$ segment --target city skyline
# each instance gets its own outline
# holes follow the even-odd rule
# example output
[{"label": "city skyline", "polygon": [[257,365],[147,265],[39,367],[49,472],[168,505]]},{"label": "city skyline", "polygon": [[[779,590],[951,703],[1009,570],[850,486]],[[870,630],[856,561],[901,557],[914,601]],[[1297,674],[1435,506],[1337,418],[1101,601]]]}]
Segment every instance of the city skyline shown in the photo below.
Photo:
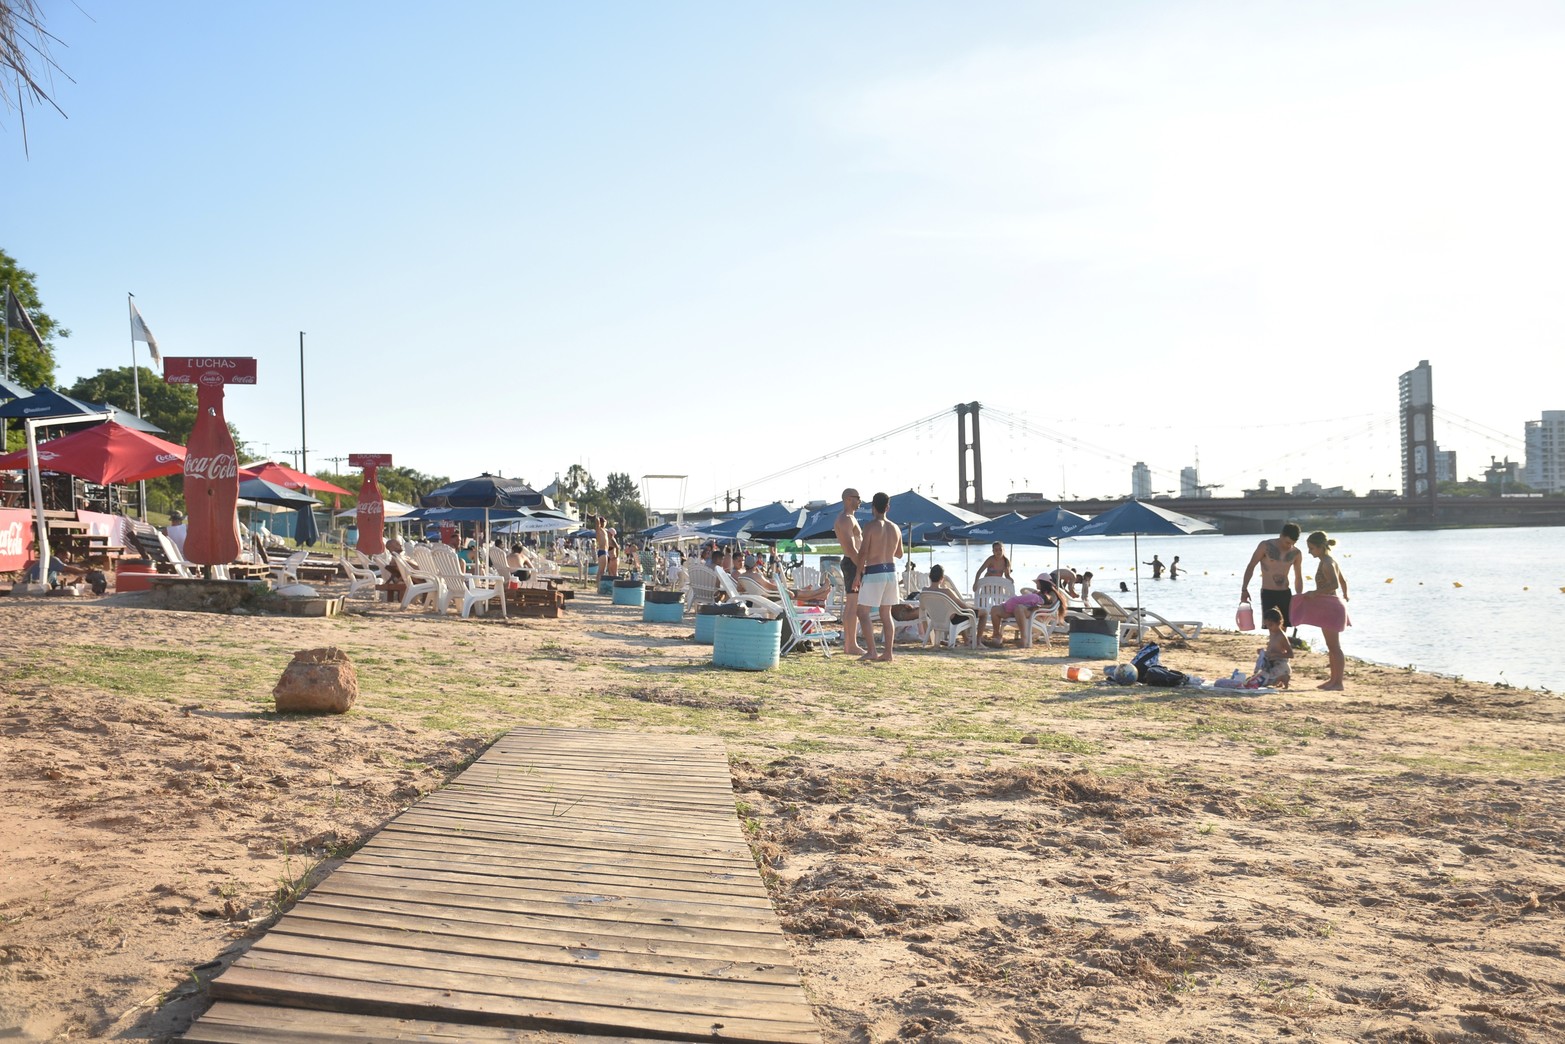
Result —
[{"label": "city skyline", "polygon": [[[1048,3],[801,5],[720,11],[695,3],[548,8],[478,0],[439,20],[408,9],[282,2],[265,10],[217,5],[195,19],[179,5],[48,11],[64,72],[51,91],[69,119],[41,111],[0,139],[10,208],[2,246],[35,276],[45,309],[75,335],[57,343],[62,383],[131,362],[124,294],[131,291],[165,354],[254,356],[259,384],[228,396],[229,417],[267,457],[300,448],[298,331],[305,331],[310,466],[354,452],[391,452],[400,464],[455,477],[496,470],[544,484],[577,462],[596,473],[687,473],[693,502],[731,490],[830,499],[847,483],[956,496],[954,402],[986,403],[986,493],[1086,496],[1128,492],[1130,466],[1144,459],[1156,490],[1176,490],[1185,466],[1224,491],[1305,480],[1363,490],[1400,486],[1395,377],[1421,358],[1438,371],[1436,438],[1470,474],[1491,456],[1522,458],[1524,422],[1561,403],[1540,399],[1565,386],[1565,320],[1552,302],[1564,277],[1565,143],[1543,133],[1565,88],[1565,9],[1511,0],[1475,7],[1364,2],[1262,7],[1234,2],[1136,3],[1110,8]],[[906,434],[780,480],[761,481],[815,456],[914,423]],[[414,54],[439,73],[408,76]]]}]

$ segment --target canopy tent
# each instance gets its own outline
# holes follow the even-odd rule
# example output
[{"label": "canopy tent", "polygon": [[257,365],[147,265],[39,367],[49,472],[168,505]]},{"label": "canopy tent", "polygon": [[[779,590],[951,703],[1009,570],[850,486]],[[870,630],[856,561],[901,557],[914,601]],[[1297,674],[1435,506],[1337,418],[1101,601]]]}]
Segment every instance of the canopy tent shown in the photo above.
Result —
[{"label": "canopy tent", "polygon": [[1214,526],[1193,517],[1174,512],[1132,499],[1095,517],[1079,527],[1073,535],[1077,536],[1116,535],[1133,535],[1133,569],[1136,579],[1136,608],[1141,609],[1139,589],[1139,535],[1177,535],[1216,530]]},{"label": "canopy tent", "polygon": [[25,387],[0,375],[0,401],[8,401],[12,399],[28,396],[32,393]]},{"label": "canopy tent", "polygon": [[[416,510],[415,506],[388,500],[382,500],[384,518],[389,520],[398,519]],[[335,513],[334,517],[338,519],[351,518],[356,518],[358,508],[352,507]]]},{"label": "canopy tent", "polygon": [[267,480],[252,477],[242,479],[239,485],[238,497],[255,502],[296,508],[302,506],[318,507],[320,504],[313,495],[284,487]]},{"label": "canopy tent", "polygon": [[699,537],[713,536],[713,528],[718,520],[706,520],[698,522],[670,522],[641,531],[638,535],[644,542],[652,543],[681,540]]},{"label": "canopy tent", "polygon": [[500,509],[496,510],[480,507],[422,507],[411,510],[399,519],[405,522],[423,521],[428,522],[476,522],[502,520],[518,520],[529,516],[527,512],[517,509]]},{"label": "canopy tent", "polygon": [[[41,469],[76,476],[101,485],[133,483],[182,472],[185,448],[113,421],[109,421],[37,444],[37,460]],[[0,470],[25,470],[30,463],[27,450],[19,450],[0,457]]]},{"label": "canopy tent", "polygon": [[92,404],[97,410],[107,413],[111,421],[147,434],[162,435],[167,433],[164,429],[132,412],[108,403]]},{"label": "canopy tent", "polygon": [[460,480],[438,488],[420,498],[421,506],[428,508],[480,508],[517,510],[532,508],[552,508],[546,497],[521,481],[484,473],[476,477]]},{"label": "canopy tent", "polygon": [[108,412],[45,386],[40,386],[31,393],[25,393],[0,406],[0,417],[28,420],[61,422],[68,418],[77,418],[78,422],[97,421],[99,415]]},{"label": "canopy tent", "polygon": [[[985,516],[958,506],[950,505],[912,490],[890,497],[887,516],[906,532],[909,544],[923,542],[946,527],[987,521]],[[833,535],[836,518],[842,512],[843,503],[839,502],[811,514],[792,533],[789,526],[760,526],[750,534],[759,539],[775,537],[793,537],[807,540]],[[874,513],[867,498],[855,515],[861,522],[868,521]]]},{"label": "canopy tent", "polygon": [[288,489],[305,490],[352,496],[352,492],[328,481],[309,475],[278,462],[267,461],[245,465],[241,470],[241,478],[257,478]]},{"label": "canopy tent", "polygon": [[783,539],[775,534],[776,527],[801,527],[809,516],[806,508],[794,509],[779,501],[751,510],[734,514],[725,519],[717,520],[708,527],[709,536],[719,539],[763,539],[760,531],[766,529],[768,534],[764,539]]},{"label": "canopy tent", "polygon": [[1032,519],[1013,511],[1005,515],[961,526],[949,527],[941,531],[941,535],[950,540],[968,542],[999,542],[1007,544],[1031,544],[1044,547],[1057,547],[1057,543],[1048,536],[1043,534],[1040,526],[1035,525]]},{"label": "canopy tent", "polygon": [[22,418],[27,444],[29,483],[36,519],[38,554],[38,577],[43,581],[48,577],[50,556],[46,519],[42,496],[36,432],[40,424],[67,425],[90,424],[108,419],[108,413],[94,410],[82,402],[41,386],[33,395],[15,398],[0,406],[0,418]]},{"label": "canopy tent", "polygon": [[535,533],[563,530],[578,525],[575,519],[542,516],[529,516],[514,521],[504,522],[494,527],[495,533],[512,534]]},{"label": "canopy tent", "polygon": [[[547,498],[520,480],[485,474],[447,484],[421,497],[421,506],[426,509],[481,509],[487,539],[492,518],[515,519],[525,514],[528,509],[554,508]],[[480,567],[479,556],[474,556],[472,565],[476,573]],[[503,598],[501,604],[502,617],[506,614]]]}]

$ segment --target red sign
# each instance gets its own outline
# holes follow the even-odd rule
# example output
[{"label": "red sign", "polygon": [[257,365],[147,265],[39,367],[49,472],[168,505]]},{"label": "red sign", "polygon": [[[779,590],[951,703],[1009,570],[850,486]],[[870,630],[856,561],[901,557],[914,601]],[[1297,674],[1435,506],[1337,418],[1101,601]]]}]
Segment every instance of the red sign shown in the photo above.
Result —
[{"label": "red sign", "polygon": [[195,384],[208,387],[218,387],[229,384],[240,385],[256,385],[257,362],[253,357],[168,357],[163,360],[165,382],[172,384]]},{"label": "red sign", "polygon": [[365,468],[376,467],[388,467],[392,465],[392,455],[383,453],[374,454],[366,453],[349,454],[348,461],[350,467]]}]

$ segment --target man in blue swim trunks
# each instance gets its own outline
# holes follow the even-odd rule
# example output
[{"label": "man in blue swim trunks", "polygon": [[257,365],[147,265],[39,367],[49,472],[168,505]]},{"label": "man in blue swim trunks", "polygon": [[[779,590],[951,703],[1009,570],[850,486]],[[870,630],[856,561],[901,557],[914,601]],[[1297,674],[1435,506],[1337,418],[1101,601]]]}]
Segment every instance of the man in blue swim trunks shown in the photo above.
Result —
[{"label": "man in blue swim trunks", "polygon": [[[903,547],[899,528],[885,516],[889,507],[889,495],[878,491],[872,499],[873,518],[863,529],[858,615],[866,636],[866,651],[860,658],[867,661],[890,662],[893,658],[895,620],[891,610],[900,598],[895,561],[903,556]],[[883,649],[877,655],[870,620],[870,606],[879,606]]]},{"label": "man in blue swim trunks", "polygon": [[[861,655],[864,651],[858,640],[859,619],[858,614],[860,584],[859,579],[859,567],[862,539],[862,530],[854,513],[860,507],[861,499],[855,488],[845,488],[842,494],[843,507],[834,523],[834,533],[842,550],[841,563],[845,586],[844,621],[844,652],[851,655]],[[866,624],[866,642],[872,646],[873,639]]]}]

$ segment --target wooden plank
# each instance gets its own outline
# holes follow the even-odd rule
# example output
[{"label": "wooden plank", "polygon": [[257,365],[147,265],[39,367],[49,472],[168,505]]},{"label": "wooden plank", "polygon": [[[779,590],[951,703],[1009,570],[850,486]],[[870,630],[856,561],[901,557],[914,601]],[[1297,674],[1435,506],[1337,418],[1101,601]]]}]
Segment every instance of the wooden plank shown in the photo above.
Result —
[{"label": "wooden plank", "polygon": [[709,737],[628,735],[576,729],[520,728],[505,735],[449,786],[406,810],[309,894],[210,987],[218,1002],[185,1038],[222,1044],[293,1044],[304,1041],[531,1041],[584,1044],[647,1039],[752,1041],[756,1044],[819,1044],[819,1035],[786,942],[739,825],[723,746]]},{"label": "wooden plank", "polygon": [[[603,1036],[483,1026],[479,1025],[259,1006],[224,1001],[213,1005],[183,1039],[191,1044],[346,1044],[375,1044],[414,1041],[441,1044],[646,1044],[646,1037]],[[661,1038],[681,1042],[706,1041],[708,1037]]]},{"label": "wooden plank", "polygon": [[579,903],[554,902],[478,895],[460,889],[442,890],[436,887],[416,887],[410,883],[383,884],[372,879],[344,877],[343,867],[315,888],[319,894],[354,898],[368,904],[377,900],[418,902],[429,906],[474,907],[497,911],[574,917],[587,920],[604,920],[641,925],[669,924],[750,935],[764,935],[777,931],[774,917],[737,917],[645,909],[606,897],[597,903],[588,895]]},{"label": "wooden plank", "polygon": [[474,854],[446,851],[436,854],[424,849],[396,849],[381,846],[361,849],[355,861],[360,865],[415,868],[447,869],[521,880],[552,881],[566,879],[585,885],[607,888],[617,887],[695,889],[705,894],[768,899],[767,893],[757,880],[732,874],[717,876],[680,870],[627,872],[627,868],[581,862],[553,862],[531,857],[524,860],[512,859],[500,854]]},{"label": "wooden plank", "polygon": [[509,842],[501,844],[474,839],[447,838],[437,847],[428,843],[431,834],[386,831],[366,844],[360,852],[423,857],[438,853],[455,863],[467,859],[475,861],[496,861],[515,866],[557,869],[561,872],[634,876],[650,879],[688,879],[702,882],[731,883],[765,892],[754,875],[753,863],[694,867],[676,858],[629,854],[613,860],[605,859],[602,853],[579,854],[545,845],[529,846]]},{"label": "wooden plank", "polygon": [[600,989],[584,987],[576,991],[590,999],[581,1002],[527,997],[427,985],[398,978],[388,982],[379,978],[382,966],[337,969],[358,972],[361,977],[352,979],[250,966],[248,961],[241,961],[210,984],[214,999],[275,1003],[284,1006],[451,1021],[456,1013],[463,1022],[588,1033],[623,1033],[627,1027],[640,1028],[645,1036],[705,1034],[707,1040],[759,1044],[819,1044],[819,1035],[808,1010],[778,1012],[776,1017],[663,1011],[658,1007],[641,1007],[591,1001],[604,995]]},{"label": "wooden plank", "polygon": [[723,1009],[744,1010],[747,1006],[798,1003],[798,979],[767,980],[709,975],[692,975],[608,965],[588,955],[569,963],[533,961],[447,950],[410,948],[400,944],[270,933],[246,954],[255,954],[252,966],[291,970],[310,967],[339,969],[357,961],[377,968],[375,975],[382,979],[406,978],[448,987],[478,988],[487,986],[496,991],[580,1000],[612,994],[621,1003],[651,1006],[671,1010],[715,1011]]},{"label": "wooden plank", "polygon": [[367,876],[384,876],[477,885],[506,890],[496,894],[561,898],[578,895],[610,892],[628,899],[730,909],[759,910],[770,916],[772,908],[767,896],[705,892],[691,885],[683,887],[665,885],[645,887],[623,879],[616,882],[590,881],[577,877],[567,880],[552,876],[524,876],[480,872],[468,867],[454,869],[435,860],[415,861],[419,866],[400,862],[396,865],[378,864],[356,859],[351,868],[346,866],[342,869]]},{"label": "wooden plank", "polygon": [[[531,933],[524,942],[504,932],[475,936],[476,925],[439,924],[431,919],[400,918],[398,927],[365,924],[362,919],[341,916],[342,911],[314,910],[311,916],[292,916],[268,933],[266,942],[284,935],[302,935],[306,938],[399,945],[409,949],[574,966],[590,963],[590,967],[692,977],[714,977],[773,983],[798,983],[798,973],[766,960],[766,951],[750,951],[747,959],[726,958],[703,948],[697,953],[671,953],[661,946],[656,953],[647,952],[644,939],[620,936],[614,948],[583,945],[579,933]],[[338,920],[319,915],[336,912]],[[752,959],[758,952],[762,961]]]},{"label": "wooden plank", "polygon": [[646,952],[674,954],[701,953],[738,960],[789,962],[789,951],[783,935],[719,938],[711,932],[670,923],[646,925],[577,918],[566,915],[529,914],[473,908],[436,907],[416,902],[381,900],[368,910],[356,897],[313,896],[295,909],[300,915],[328,919],[339,915],[367,925],[401,925],[408,917],[440,925],[448,925],[474,938],[493,930],[499,938],[538,940],[563,938],[570,944],[600,949],[640,945]]}]

